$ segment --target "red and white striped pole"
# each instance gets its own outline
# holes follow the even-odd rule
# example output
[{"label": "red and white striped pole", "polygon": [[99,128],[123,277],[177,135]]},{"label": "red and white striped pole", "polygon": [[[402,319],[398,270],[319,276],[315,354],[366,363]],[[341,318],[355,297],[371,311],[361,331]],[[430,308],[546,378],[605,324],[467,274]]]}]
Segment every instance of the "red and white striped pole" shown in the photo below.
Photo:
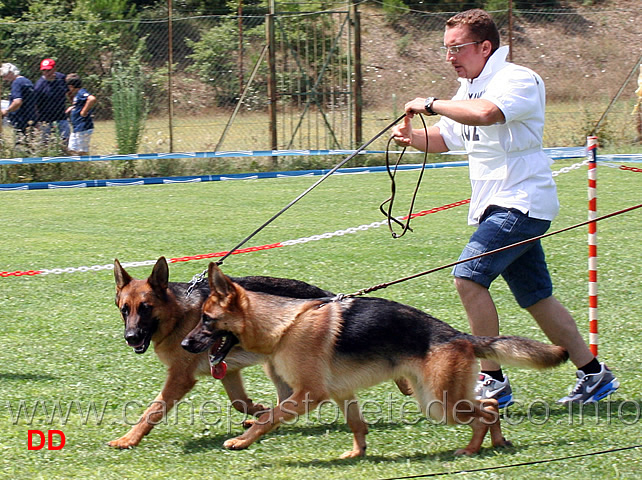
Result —
[{"label": "red and white striped pole", "polygon": [[[589,280],[589,347],[593,355],[597,356],[598,352],[598,314],[597,283],[597,222],[592,222],[588,224],[588,249],[589,256],[588,260]],[[598,138],[590,135],[587,139],[588,171],[588,220],[594,220],[597,216],[597,184],[596,186],[597,174],[596,168],[597,162],[597,148]]]}]

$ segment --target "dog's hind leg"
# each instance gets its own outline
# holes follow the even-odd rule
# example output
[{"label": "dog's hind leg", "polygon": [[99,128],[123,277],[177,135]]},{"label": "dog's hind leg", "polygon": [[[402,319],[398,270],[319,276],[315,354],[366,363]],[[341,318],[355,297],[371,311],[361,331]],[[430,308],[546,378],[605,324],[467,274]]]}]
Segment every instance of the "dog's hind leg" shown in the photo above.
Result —
[{"label": "dog's hind leg", "polygon": [[455,340],[436,349],[427,357],[424,367],[423,387],[431,391],[433,395],[442,394],[442,399],[435,405],[443,407],[443,411],[437,408],[434,413],[429,411],[435,419],[435,413],[444,413],[448,424],[465,424],[470,425],[473,431],[473,435],[468,445],[464,448],[456,451],[455,455],[473,455],[479,451],[486,435],[490,429],[493,446],[506,446],[510,444],[502,437],[497,402],[492,400],[481,403],[475,399],[473,391],[474,387],[476,366],[477,362],[470,342],[461,340]]},{"label": "dog's hind leg", "polygon": [[507,447],[513,445],[503,437],[501,430],[500,419],[498,405],[496,400],[489,399],[480,404],[476,399],[474,405],[473,410],[470,415],[472,419],[470,425],[473,431],[473,435],[468,445],[464,448],[456,451],[454,455],[472,455],[478,453],[485,437],[490,429],[491,439],[493,447]]},{"label": "dog's hind leg", "polygon": [[497,420],[490,423],[489,429],[491,437],[491,440],[493,447],[511,447],[512,443],[504,437],[502,433],[499,412],[499,408],[497,403],[495,400],[491,400],[490,404],[486,403],[489,401],[485,401],[481,408],[484,409],[491,410],[493,416]]},{"label": "dog's hind leg", "polygon": [[265,370],[267,374],[272,381],[276,388],[277,392],[277,403],[280,403],[287,398],[289,398],[293,393],[291,388],[276,371],[273,364],[271,362],[267,362],[265,366]]},{"label": "dog's hind leg", "polygon": [[338,404],[345,417],[349,427],[353,433],[353,449],[344,453],[340,457],[341,459],[365,456],[366,450],[366,436],[368,432],[368,428],[363,418],[356,396],[354,394],[344,398],[334,398],[335,402]]}]

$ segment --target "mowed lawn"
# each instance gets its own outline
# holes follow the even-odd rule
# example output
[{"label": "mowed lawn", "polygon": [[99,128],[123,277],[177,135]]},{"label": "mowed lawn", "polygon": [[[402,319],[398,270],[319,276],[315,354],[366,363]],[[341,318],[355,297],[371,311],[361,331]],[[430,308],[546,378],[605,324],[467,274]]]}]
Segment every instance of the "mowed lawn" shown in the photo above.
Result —
[{"label": "mowed lawn", "polygon": [[[220,381],[204,377],[165,421],[132,450],[116,451],[105,444],[125,434],[161,389],[166,371],[151,349],[139,356],[124,344],[122,322],[114,302],[114,279],[108,268],[79,272],[76,268],[109,265],[116,257],[123,263],[189,256],[229,250],[318,179],[313,177],[131,187],[0,192],[0,272],[71,268],[60,274],[0,277],[0,308],[4,328],[0,329],[0,468],[2,478],[85,479],[146,479],[185,478],[288,479],[299,478],[376,479],[431,476],[450,478],[590,478],[594,479],[639,478],[642,462],[640,418],[642,399],[642,334],[638,322],[642,318],[640,242],[642,208],[598,223],[600,357],[614,369],[623,386],[598,408],[570,409],[554,404],[575,382],[575,368],[570,364],[545,373],[507,367],[518,402],[501,416],[505,434],[515,447],[494,451],[487,440],[480,456],[457,459],[452,452],[469,442],[469,426],[444,426],[422,418],[413,402],[402,396],[391,381],[360,392],[365,418],[371,424],[366,458],[340,461],[339,456],[351,447],[351,434],[336,407],[330,404],[266,436],[245,451],[224,451],[223,440],[241,433],[243,415],[231,411]],[[454,262],[473,229],[466,225],[466,205],[413,219],[413,232],[394,240],[385,225],[283,247],[230,256],[221,268],[230,275],[265,275],[298,278],[339,293],[348,293]],[[390,195],[389,179],[385,173],[332,176],[244,245],[259,246],[367,225],[383,220],[378,205]],[[570,309],[588,339],[587,232],[586,226],[543,239],[558,298]],[[467,322],[453,286],[449,268],[371,294],[411,304],[467,332]],[[427,169],[414,211],[426,210],[469,198],[466,168]],[[642,174],[599,166],[597,211],[604,214],[641,203]],[[587,219],[587,175],[585,166],[557,176],[562,209],[551,230],[574,225]],[[491,289],[500,313],[502,332],[546,340],[530,317],[516,305],[505,284],[499,279]],[[271,405],[275,400],[274,388],[258,366],[245,370],[246,386],[253,400]],[[61,450],[28,450],[29,430],[64,432],[66,443]],[[405,215],[417,172],[399,172],[396,215]],[[170,264],[170,280],[187,281],[207,267],[208,259]],[[147,277],[152,266],[127,267],[135,277]],[[555,171],[574,162],[564,161],[554,164]]]}]

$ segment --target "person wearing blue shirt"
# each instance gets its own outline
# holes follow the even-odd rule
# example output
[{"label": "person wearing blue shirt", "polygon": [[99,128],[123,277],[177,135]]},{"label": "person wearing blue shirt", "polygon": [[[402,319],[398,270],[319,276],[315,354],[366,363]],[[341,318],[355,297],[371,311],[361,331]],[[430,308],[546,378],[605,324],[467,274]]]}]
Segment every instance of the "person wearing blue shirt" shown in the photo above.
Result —
[{"label": "person wearing blue shirt", "polygon": [[14,65],[10,63],[3,63],[0,67],[0,76],[4,79],[11,83],[11,90],[9,98],[9,104],[7,108],[1,110],[2,116],[8,118],[15,131],[15,143],[16,147],[28,144],[28,136],[36,121],[35,98],[33,83],[28,79],[20,74],[20,70]]},{"label": "person wearing blue shirt", "polygon": [[35,84],[37,119],[42,135],[43,145],[48,145],[52,129],[55,128],[60,138],[61,143],[66,147],[70,134],[70,127],[66,115],[68,87],[65,81],[65,75],[56,70],[56,62],[50,58],[45,58],[40,64],[40,68],[42,75]]},{"label": "person wearing blue shirt", "polygon": [[75,155],[87,155],[89,152],[89,147],[90,139],[94,129],[93,116],[93,110],[97,100],[95,96],[82,87],[82,83],[80,78],[76,73],[71,73],[66,76],[66,81],[70,94],[73,98],[72,106],[67,109],[67,112],[70,116],[73,132],[70,136],[68,148],[70,154]]}]

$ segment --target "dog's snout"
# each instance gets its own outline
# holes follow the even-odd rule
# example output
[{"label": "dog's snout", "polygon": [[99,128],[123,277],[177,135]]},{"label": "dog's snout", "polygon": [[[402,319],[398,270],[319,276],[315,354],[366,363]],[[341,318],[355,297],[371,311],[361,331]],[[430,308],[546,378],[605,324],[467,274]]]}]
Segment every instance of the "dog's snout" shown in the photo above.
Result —
[{"label": "dog's snout", "polygon": [[128,344],[137,344],[141,342],[144,337],[139,329],[127,329],[126,331],[125,329],[124,337]]},{"label": "dog's snout", "polygon": [[185,350],[190,351],[193,349],[193,345],[194,343],[191,337],[188,336],[182,340],[181,345]]}]

